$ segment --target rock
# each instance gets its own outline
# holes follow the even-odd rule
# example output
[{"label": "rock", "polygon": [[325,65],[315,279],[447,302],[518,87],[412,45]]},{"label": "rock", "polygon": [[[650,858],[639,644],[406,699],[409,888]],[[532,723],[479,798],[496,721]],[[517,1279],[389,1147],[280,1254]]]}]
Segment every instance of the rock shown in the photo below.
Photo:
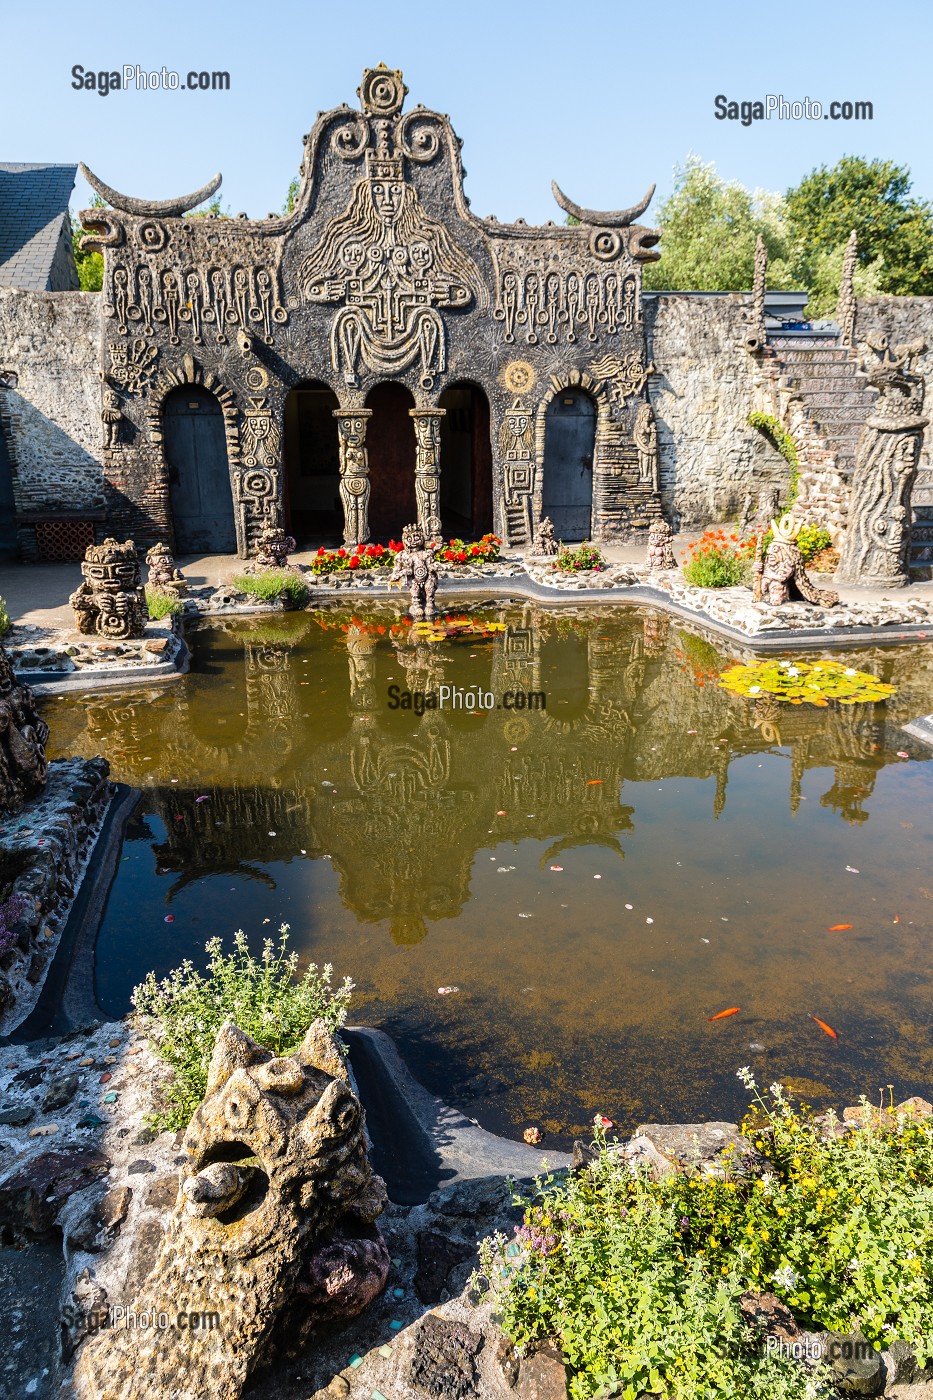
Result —
[{"label": "rock", "polygon": [[475,1391],[476,1373],[475,1358],[482,1346],[482,1336],[459,1323],[428,1314],[422,1321],[415,1338],[414,1351],[409,1374],[412,1384],[430,1396],[438,1397],[442,1400],[461,1400]]},{"label": "rock", "polygon": [[504,1381],[508,1387],[514,1389],[519,1378],[520,1366],[520,1357],[517,1348],[503,1333],[498,1339],[495,1350],[495,1359],[502,1373]]},{"label": "rock", "polygon": [[42,1065],[21,1071],[13,1077],[12,1084],[23,1089],[29,1089],[37,1087],[44,1080],[46,1073],[46,1068]]},{"label": "rock", "polygon": [[127,1169],[128,1174],[143,1174],[156,1172],[155,1166],[150,1161],[143,1159],[138,1159],[130,1163]]},{"label": "rock", "polygon": [[347,1320],[360,1314],[383,1290],[391,1267],[391,1259],[381,1233],[376,1226],[349,1229],[340,1224],[329,1238],[316,1244],[303,1264],[292,1303],[283,1313],[278,1323],[275,1350],[287,1356],[296,1356],[303,1351],[313,1330],[323,1323],[334,1319]]},{"label": "rock", "polygon": [[175,1205],[178,1193],[179,1177],[175,1172],[157,1177],[149,1184],[145,1201],[145,1207],[162,1210],[171,1210]]},{"label": "rock", "polygon": [[505,1176],[491,1175],[460,1182],[432,1194],[428,1201],[429,1208],[446,1216],[462,1216],[472,1219],[504,1214],[514,1215],[517,1220],[522,1218],[522,1209],[513,1205],[513,1186]]},{"label": "rock", "polygon": [[885,1388],[885,1370],[881,1356],[859,1332],[843,1334],[829,1332],[822,1337],[824,1359],[830,1366],[834,1383],[841,1394],[855,1396],[873,1396],[882,1394]]},{"label": "rock", "polygon": [[156,656],[162,656],[166,651],[168,644],[167,638],[166,639],[151,640],[144,643],[144,649],[146,652]]},{"label": "rock", "polygon": [[74,1097],[79,1087],[81,1077],[76,1073],[70,1073],[57,1076],[50,1081],[42,1106],[43,1112],[54,1112],[68,1105]]},{"label": "rock", "polygon": [[740,1310],[747,1324],[763,1337],[771,1336],[788,1341],[795,1339],[800,1335],[800,1330],[790,1310],[774,1294],[749,1292],[742,1295],[739,1301]]},{"label": "rock", "polygon": [[111,1163],[100,1151],[89,1149],[72,1151],[62,1150],[43,1153],[16,1167],[0,1181],[0,1226],[8,1228],[16,1238],[38,1237],[51,1230],[59,1210],[69,1196],[90,1186],[106,1175]]},{"label": "rock", "polygon": [[516,1389],[517,1400],[567,1400],[567,1376],[563,1357],[554,1343],[547,1342],[532,1354],[522,1359]]},{"label": "rock", "polygon": [[343,1376],[338,1374],[332,1378],[327,1387],[328,1394],[338,1397],[347,1397],[350,1393],[350,1384]]},{"label": "rock", "polygon": [[24,1127],[35,1117],[35,1109],[27,1104],[22,1104],[0,1110],[0,1125],[15,1127]]},{"label": "rock", "polygon": [[31,1138],[37,1138],[55,1135],[60,1131],[58,1124],[46,1124],[30,1128],[28,1136]]},{"label": "rock", "polygon": [[475,1246],[459,1242],[432,1230],[418,1231],[416,1239],[418,1265],[414,1280],[414,1286],[420,1300],[428,1306],[442,1301],[448,1276],[453,1268],[474,1255]]},{"label": "rock", "polygon": [[674,1172],[675,1168],[668,1156],[664,1155],[646,1135],[639,1133],[617,1150],[611,1147],[610,1151],[617,1152],[636,1167],[649,1170],[652,1180],[659,1181]]},{"label": "rock", "polygon": [[906,1114],[918,1117],[928,1117],[933,1115],[933,1104],[919,1096],[913,1096],[896,1105],[893,1111],[897,1114]]},{"label": "rock", "polygon": [[139,1132],[132,1140],[132,1145],[148,1145],[155,1141],[157,1134],[153,1129],[146,1127]]},{"label": "rock", "polygon": [[725,1122],[710,1122],[694,1124],[643,1124],[638,1127],[637,1134],[648,1138],[656,1149],[668,1160],[678,1165],[695,1165],[719,1159],[732,1147],[736,1158],[754,1156],[754,1150],[748,1140],[741,1135],[737,1124]]}]

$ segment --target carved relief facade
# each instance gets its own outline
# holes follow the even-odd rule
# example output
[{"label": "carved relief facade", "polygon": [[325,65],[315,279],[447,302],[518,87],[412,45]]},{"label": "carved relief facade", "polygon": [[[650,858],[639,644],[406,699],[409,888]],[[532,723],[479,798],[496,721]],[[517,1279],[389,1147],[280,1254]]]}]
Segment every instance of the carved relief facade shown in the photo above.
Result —
[{"label": "carved relief facade", "polygon": [[400,73],[379,66],[364,73],[358,111],[345,106],[321,115],[305,140],[299,194],[289,215],[262,220],[184,217],[204,193],[154,203],[125,196],[87,175],[110,206],[83,212],[88,246],[104,252],[105,267],[101,309],[102,439],[109,528],[131,534],[141,543],[175,543],[161,407],[172,385],[200,383],[221,400],[239,553],[249,555],[262,528],[291,528],[285,492],[285,402],[291,388],[310,381],[336,394],[345,543],[370,538],[366,403],[374,386],[391,379],[411,392],[417,449],[411,466],[420,526],[429,536],[443,532],[441,394],[452,385],[473,384],[488,400],[493,528],[510,544],[529,545],[538,521],[544,472],[543,413],[557,383],[592,381],[600,409],[593,469],[592,535],[607,540],[645,531],[660,510],[646,393],[649,373],[641,305],[641,267],[656,256],[657,232],[637,223],[652,193],[630,209],[602,212],[576,206],[555,186],[555,199],[580,222],[535,227],[475,217],[464,194],[460,144],[447,117],[420,107],[404,112],[406,89]]}]

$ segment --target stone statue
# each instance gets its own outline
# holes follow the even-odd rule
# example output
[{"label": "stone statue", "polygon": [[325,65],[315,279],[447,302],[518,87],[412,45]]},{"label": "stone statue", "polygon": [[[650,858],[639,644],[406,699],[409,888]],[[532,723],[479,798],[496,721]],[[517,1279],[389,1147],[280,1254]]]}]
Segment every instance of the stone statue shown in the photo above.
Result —
[{"label": "stone statue", "polygon": [[673,536],[672,526],[662,517],[651,524],[648,535],[647,548],[647,567],[651,572],[670,570],[677,568],[672,544]]},{"label": "stone statue", "polygon": [[[323,1022],[316,1021],[293,1056],[275,1057],[229,1022],[219,1031],[210,1064],[206,1095],[186,1131],[180,1189],[154,1267],[127,1308],[138,1315],[213,1315],[220,1318],[215,1328],[108,1328],[86,1342],[75,1370],[75,1392],[79,1400],[149,1400],[163,1396],[183,1400],[238,1400],[255,1368],[279,1346],[278,1326],[287,1310],[291,1343],[306,1294],[313,1322],[333,1313],[327,1301],[340,1293],[357,1311],[384,1286],[390,1262],[374,1222],[386,1204],[385,1187],[368,1162],[363,1110],[350,1087],[338,1046]],[[355,1270],[366,1277],[362,1291],[349,1288],[348,1275]]]},{"label": "stone statue", "polygon": [[889,349],[887,337],[879,336],[866,341],[879,359],[868,371],[868,383],[879,390],[880,398],[866,421],[858,444],[849,497],[848,521],[837,576],[841,582],[879,587],[902,587],[908,584],[911,528],[911,499],[927,418],[923,416],[924,378],[911,370],[914,359],[927,347],[921,339]]},{"label": "stone statue", "polygon": [[837,593],[816,588],[806,575],[802,554],[795,540],[803,524],[788,513],[779,520],[771,520],[773,539],[762,560],[760,556],[760,542],[753,567],[755,575],[754,597],[775,606],[801,599],[811,604],[827,607],[835,606],[839,601]]},{"label": "stone statue", "polygon": [[288,555],[296,549],[296,541],[280,527],[266,526],[260,533],[257,539],[257,551],[256,562],[260,567],[284,569],[288,567]]},{"label": "stone statue", "polygon": [[42,792],[46,784],[47,764],[44,747],[49,733],[48,725],[36,714],[33,692],[30,687],[16,681],[10,657],[0,644],[0,809],[6,814],[16,813],[26,801]]},{"label": "stone statue", "polygon": [[549,556],[557,554],[558,548],[553,525],[549,517],[545,516],[540,521],[534,533],[531,550],[532,555]]},{"label": "stone statue", "polygon": [[69,598],[75,617],[75,626],[79,632],[115,639],[137,638],[142,636],[149,616],[141,580],[139,560],[134,543],[130,540],[121,544],[109,537],[102,544],[88,546],[81,568],[85,580]]},{"label": "stone statue", "polygon": [[416,621],[434,616],[438,573],[437,564],[433,551],[426,546],[425,536],[420,525],[414,524],[405,527],[402,532],[403,548],[396,556],[389,584],[400,581],[410,589],[411,598],[410,615]]},{"label": "stone statue", "polygon": [[368,507],[371,488],[369,478],[368,454],[365,442],[368,419],[372,416],[372,410],[367,409],[333,410],[337,422],[340,463],[340,481],[339,492],[344,511],[344,530],[343,541],[345,546],[367,542],[370,538]]},{"label": "stone statue", "polygon": [[148,584],[152,587],[179,597],[186,593],[188,584],[184,576],[175,564],[174,559],[167,545],[161,542],[150,548],[145,557],[145,562],[149,569]]}]

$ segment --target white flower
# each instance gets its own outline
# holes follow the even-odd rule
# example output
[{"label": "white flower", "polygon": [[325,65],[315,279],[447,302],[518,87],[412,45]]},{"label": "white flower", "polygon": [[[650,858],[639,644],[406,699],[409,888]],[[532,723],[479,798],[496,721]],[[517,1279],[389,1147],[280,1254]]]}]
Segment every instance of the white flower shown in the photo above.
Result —
[{"label": "white flower", "polygon": [[756,694],[760,693],[761,689],[760,685],[754,685],[749,687],[749,694]]},{"label": "white flower", "polygon": [[736,1072],[736,1076],[750,1089],[755,1088],[755,1080],[753,1075],[749,1066],[739,1068]]},{"label": "white flower", "polygon": [[789,1264],[780,1268],[773,1273],[772,1278],[774,1283],[786,1290],[790,1290],[794,1288],[799,1280],[799,1277]]},{"label": "white flower", "polygon": [[800,673],[798,668],[794,666],[787,666],[787,674],[790,676],[797,677]]},{"label": "white flower", "polygon": [[856,669],[852,668],[846,668],[844,674],[847,676],[855,676],[857,673]]}]

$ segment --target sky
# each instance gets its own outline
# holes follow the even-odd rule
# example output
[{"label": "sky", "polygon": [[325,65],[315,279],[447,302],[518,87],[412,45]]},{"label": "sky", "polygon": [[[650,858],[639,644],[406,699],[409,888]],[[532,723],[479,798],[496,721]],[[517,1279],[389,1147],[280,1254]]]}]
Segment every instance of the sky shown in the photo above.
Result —
[{"label": "sky", "polygon": [[[575,202],[601,210],[630,206],[655,182],[659,191],[644,221],[649,224],[672,185],[673,167],[692,152],[748,186],[784,191],[817,165],[835,163],[843,153],[888,158],[911,168],[915,194],[933,200],[929,54],[933,48],[933,4],[928,0],[787,0],[782,4],[612,0],[587,5],[551,0],[435,0],[228,1],[210,6],[187,0],[82,7],[56,0],[13,5],[7,0],[0,15],[0,160],[85,164],[122,193],[156,200],[198,189],[218,170],[223,173],[222,206],[257,218],[280,209],[317,112],[356,100],[362,70],[381,61],[404,72],[408,102],[448,113],[463,144],[467,194],[475,214],[534,223],[563,218],[549,190],[553,178]],[[72,87],[75,64],[90,72],[122,70],[124,63],[150,70],[230,72],[230,91],[116,91],[106,95]],[[720,94],[730,101],[764,101],[769,94],[792,102],[871,101],[874,120],[717,121],[713,101]],[[88,186],[79,178],[73,206],[89,203]]]}]

